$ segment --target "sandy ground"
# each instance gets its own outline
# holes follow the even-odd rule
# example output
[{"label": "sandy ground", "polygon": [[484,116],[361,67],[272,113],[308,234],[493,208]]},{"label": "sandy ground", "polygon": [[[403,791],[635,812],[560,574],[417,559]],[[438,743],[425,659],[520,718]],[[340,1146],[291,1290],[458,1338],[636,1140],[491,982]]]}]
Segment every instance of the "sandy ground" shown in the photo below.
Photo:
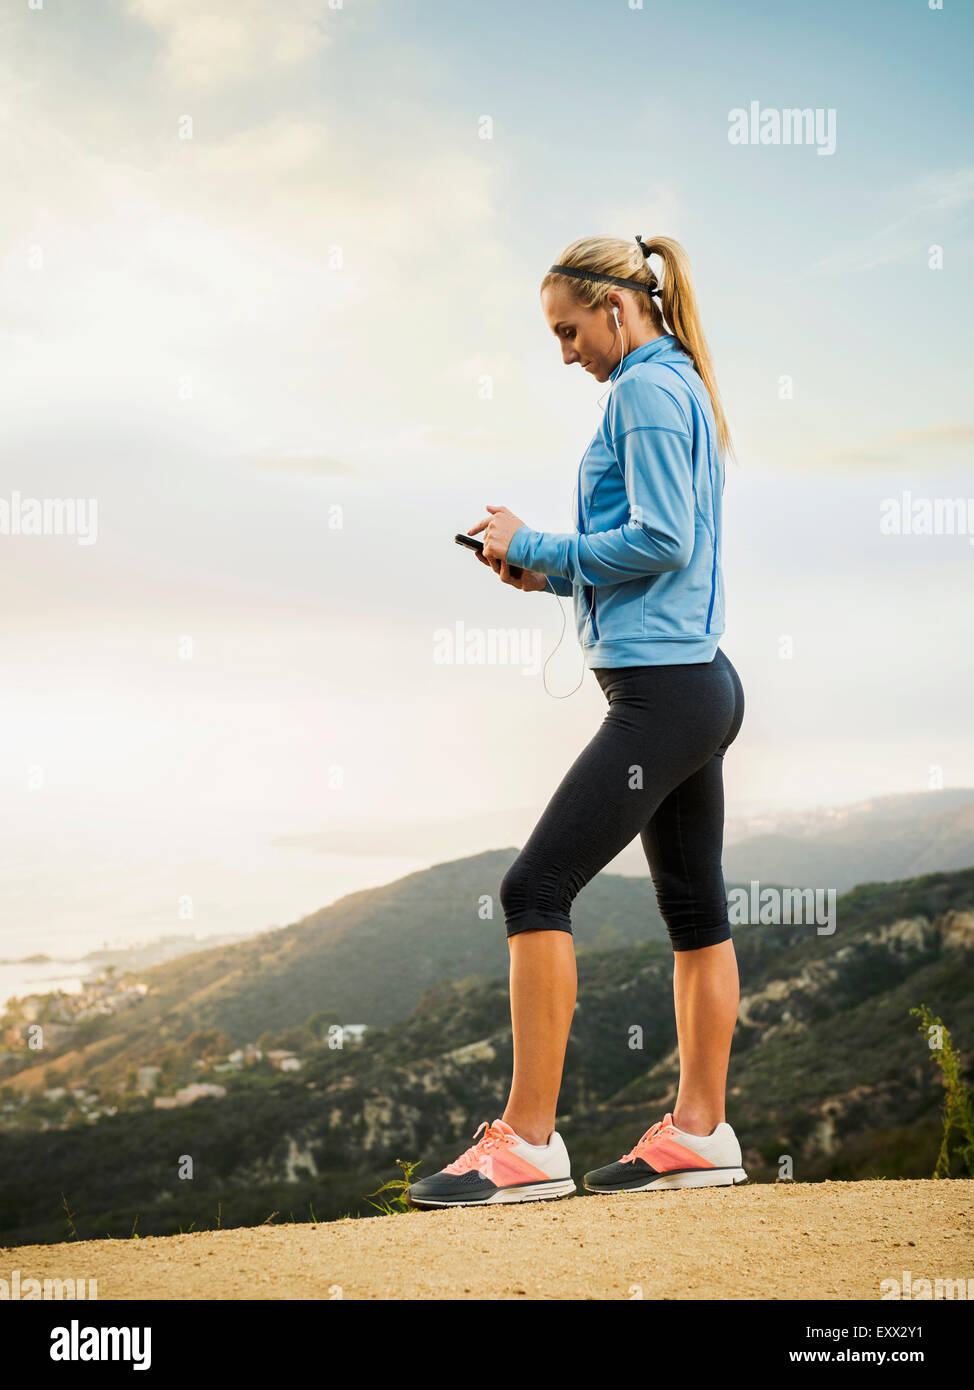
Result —
[{"label": "sandy ground", "polygon": [[0,1249],[0,1278],[96,1278],[99,1299],[634,1299],[879,1299],[883,1278],[969,1278],[974,1296],[974,1180],[782,1184],[562,1199],[557,1202],[433,1211],[320,1224],[285,1225],[130,1240],[104,1240]]}]

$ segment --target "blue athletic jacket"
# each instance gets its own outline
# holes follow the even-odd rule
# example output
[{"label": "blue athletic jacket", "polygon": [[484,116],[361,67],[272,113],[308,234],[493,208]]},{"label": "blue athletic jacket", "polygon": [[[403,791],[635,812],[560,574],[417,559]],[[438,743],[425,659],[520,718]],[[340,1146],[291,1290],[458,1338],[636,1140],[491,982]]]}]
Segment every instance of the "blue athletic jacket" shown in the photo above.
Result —
[{"label": "blue athletic jacket", "polygon": [[588,668],[710,662],[724,630],[724,590],[721,565],[723,471],[716,447],[716,426],[708,392],[691,361],[668,333],[625,354],[600,425],[582,458],[577,478],[577,531],[557,534],[521,526],[510,540],[507,562],[547,575],[559,596],[573,596],[578,635]]}]

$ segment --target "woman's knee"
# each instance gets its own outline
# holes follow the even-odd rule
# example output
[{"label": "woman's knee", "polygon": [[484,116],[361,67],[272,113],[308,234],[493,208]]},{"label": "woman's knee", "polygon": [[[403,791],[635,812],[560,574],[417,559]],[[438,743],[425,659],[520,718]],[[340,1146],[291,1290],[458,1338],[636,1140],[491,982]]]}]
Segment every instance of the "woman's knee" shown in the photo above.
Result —
[{"label": "woman's knee", "polygon": [[722,875],[711,867],[691,859],[691,868],[686,872],[669,872],[658,867],[654,875],[657,905],[674,951],[696,950],[729,939],[731,935],[726,894]]},{"label": "woman's knee", "polygon": [[693,951],[719,944],[732,938],[730,924],[726,920],[719,924],[703,927],[682,926],[668,927],[671,944],[674,951]]},{"label": "woman's knee", "polygon": [[508,936],[527,930],[562,930],[571,933],[570,901],[552,885],[546,885],[542,875],[538,874],[522,854],[511,865],[500,883],[499,896]]}]

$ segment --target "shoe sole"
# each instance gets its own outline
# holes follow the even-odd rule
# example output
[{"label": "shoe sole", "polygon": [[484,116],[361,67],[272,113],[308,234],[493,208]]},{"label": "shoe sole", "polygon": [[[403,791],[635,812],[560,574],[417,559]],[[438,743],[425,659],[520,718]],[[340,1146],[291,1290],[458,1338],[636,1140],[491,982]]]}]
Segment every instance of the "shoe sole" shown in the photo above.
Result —
[{"label": "shoe sole", "polygon": [[544,1183],[501,1188],[485,1197],[477,1198],[438,1199],[424,1198],[414,1198],[407,1192],[407,1199],[411,1205],[419,1207],[448,1207],[496,1204],[543,1200],[552,1200],[572,1194],[576,1191],[576,1185],[571,1178]]},{"label": "shoe sole", "polygon": [[642,1184],[620,1187],[603,1187],[593,1186],[583,1179],[583,1185],[589,1191],[605,1195],[715,1186],[742,1185],[749,1181],[743,1167],[705,1170],[686,1170],[671,1174],[662,1174],[651,1180]]}]

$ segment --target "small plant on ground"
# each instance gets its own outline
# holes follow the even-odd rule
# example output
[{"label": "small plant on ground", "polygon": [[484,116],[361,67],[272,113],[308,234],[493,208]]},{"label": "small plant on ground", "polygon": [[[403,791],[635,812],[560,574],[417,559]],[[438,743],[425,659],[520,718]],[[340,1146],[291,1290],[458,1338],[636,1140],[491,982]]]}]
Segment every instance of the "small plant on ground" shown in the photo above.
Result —
[{"label": "small plant on ground", "polygon": [[[418,1210],[407,1201],[406,1192],[413,1181],[413,1175],[419,1164],[397,1158],[396,1162],[402,1173],[402,1178],[391,1179],[385,1183],[375,1192],[365,1195],[365,1200],[383,1215],[391,1215],[412,1212]],[[380,1203],[372,1202],[371,1198],[384,1192],[395,1192],[395,1196]]]},{"label": "small plant on ground", "polygon": [[69,1231],[69,1239],[74,1240],[78,1238],[76,1228],[74,1222],[75,1213],[71,1212],[65,1195],[62,1192],[62,1204],[67,1220]]},{"label": "small plant on ground", "polygon": [[945,1097],[942,1111],[943,1129],[940,1149],[933,1174],[935,1178],[950,1178],[950,1143],[952,1132],[957,1131],[960,1144],[959,1153],[961,1162],[968,1177],[974,1177],[974,1104],[962,1076],[960,1058],[954,1047],[949,1031],[939,1018],[932,1014],[927,1005],[922,1004],[917,1008],[911,1008],[910,1013],[920,1019],[919,1030],[926,1035],[933,1059],[941,1069]]}]

